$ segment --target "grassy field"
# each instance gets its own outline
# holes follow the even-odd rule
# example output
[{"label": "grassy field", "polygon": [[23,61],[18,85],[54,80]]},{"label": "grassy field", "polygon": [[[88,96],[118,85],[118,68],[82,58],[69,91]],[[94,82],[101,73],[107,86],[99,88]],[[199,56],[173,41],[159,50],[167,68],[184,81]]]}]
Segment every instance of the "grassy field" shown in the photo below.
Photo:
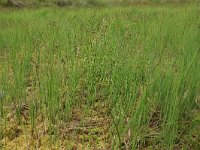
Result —
[{"label": "grassy field", "polygon": [[170,6],[135,6],[129,7],[68,9],[49,8],[14,10],[8,10],[4,9],[0,11],[0,149],[65,149],[69,150],[84,149],[92,150],[105,149],[123,150],[139,149],[143,150],[170,149],[196,150],[200,149],[200,16],[200,8],[196,5]]}]

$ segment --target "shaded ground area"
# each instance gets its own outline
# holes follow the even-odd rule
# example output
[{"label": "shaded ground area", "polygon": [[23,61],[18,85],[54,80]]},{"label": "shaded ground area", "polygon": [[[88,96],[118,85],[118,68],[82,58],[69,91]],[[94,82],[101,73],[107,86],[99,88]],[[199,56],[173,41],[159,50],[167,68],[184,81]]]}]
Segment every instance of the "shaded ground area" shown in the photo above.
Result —
[{"label": "shaded ground area", "polygon": [[[35,130],[33,133],[31,125],[24,122],[24,125],[17,125],[17,121],[13,117],[11,113],[10,123],[9,122],[7,126],[5,131],[3,140],[1,142],[1,148],[10,149],[67,149],[71,150],[71,149],[75,150],[82,149],[95,149],[93,150],[102,149],[110,149],[110,144],[109,127],[110,121],[109,117],[105,116],[105,110],[103,105],[97,104],[96,107],[91,108],[87,108],[87,112],[83,112],[85,111],[83,107],[74,109],[72,112],[72,116],[69,122],[65,124],[60,124],[59,129],[53,133],[49,133],[49,125],[45,121],[42,123],[38,122]],[[24,107],[24,113],[29,109]],[[58,131],[61,136],[57,137]]]}]

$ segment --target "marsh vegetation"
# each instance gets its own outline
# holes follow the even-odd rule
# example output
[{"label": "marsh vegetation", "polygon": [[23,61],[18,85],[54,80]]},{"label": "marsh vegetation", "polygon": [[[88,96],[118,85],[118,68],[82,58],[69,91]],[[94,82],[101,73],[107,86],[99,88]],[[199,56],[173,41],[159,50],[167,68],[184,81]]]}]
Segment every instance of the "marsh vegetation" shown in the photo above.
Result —
[{"label": "marsh vegetation", "polygon": [[200,16],[199,5],[184,5],[150,6],[141,6],[102,8],[82,8],[78,9],[48,8],[13,10],[0,10],[0,148],[12,149],[121,149],[200,149]]}]

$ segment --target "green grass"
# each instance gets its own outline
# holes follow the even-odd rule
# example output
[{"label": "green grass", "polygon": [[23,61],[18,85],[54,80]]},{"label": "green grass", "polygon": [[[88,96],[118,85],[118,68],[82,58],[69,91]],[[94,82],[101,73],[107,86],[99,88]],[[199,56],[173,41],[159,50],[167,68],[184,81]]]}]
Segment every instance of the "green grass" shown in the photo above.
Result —
[{"label": "green grass", "polygon": [[[14,6],[11,5],[7,3],[9,0],[0,0],[0,8],[2,5],[2,8],[6,6],[10,6],[11,8],[16,6],[16,7],[20,8],[20,7],[24,8],[29,7],[51,7],[60,6],[58,3],[61,2],[62,4],[66,3],[65,7],[107,7],[115,5],[116,6],[120,6],[139,5],[144,5],[142,4],[149,5],[158,5],[175,4],[182,5],[194,3],[198,4],[199,2],[199,0],[10,0],[14,2],[15,2]],[[60,7],[64,6],[65,5],[60,5],[62,6]],[[18,2],[18,6],[17,4]]]},{"label": "green grass", "polygon": [[[116,149],[160,149],[200,149],[200,74],[200,12],[198,6],[189,5],[187,6],[159,6],[123,7],[91,9],[69,9],[43,8],[32,10],[27,9],[8,11],[0,11],[0,111],[0,135],[2,146],[9,148],[11,142],[18,146],[21,138],[24,142],[26,148],[31,146],[29,135],[38,142],[32,144],[36,148],[48,146],[52,148],[61,141],[70,150],[70,145],[66,141],[77,144],[82,143],[82,149],[88,149],[100,147]],[[74,122],[78,122],[80,126],[76,128],[72,126],[73,133],[65,134],[65,127]],[[101,123],[100,117],[103,117],[103,123],[100,128],[94,127],[86,132],[87,126],[93,121],[96,126]],[[66,136],[72,136],[80,135],[82,140],[73,139],[67,141]],[[108,129],[101,131],[107,125]],[[100,139],[106,134],[106,139]],[[42,142],[48,137],[48,142]],[[107,142],[107,147],[101,143]],[[39,138],[42,145],[38,144]],[[40,133],[41,129],[44,133]]]}]

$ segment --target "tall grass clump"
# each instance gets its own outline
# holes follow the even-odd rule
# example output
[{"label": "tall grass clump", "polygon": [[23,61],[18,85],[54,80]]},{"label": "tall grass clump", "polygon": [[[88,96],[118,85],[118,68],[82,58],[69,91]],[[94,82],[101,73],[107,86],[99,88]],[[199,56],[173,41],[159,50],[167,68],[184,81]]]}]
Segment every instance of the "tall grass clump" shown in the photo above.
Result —
[{"label": "tall grass clump", "polygon": [[[42,8],[35,10],[17,10],[0,13],[0,59],[1,63],[0,68],[0,139],[5,147],[17,139],[26,140],[36,140],[35,147],[47,146],[49,139],[52,147],[56,146],[57,140],[69,148],[71,143],[66,144],[72,136],[80,136],[78,140],[73,138],[73,143],[79,143],[82,138],[83,148],[90,148],[98,141],[105,141],[99,146],[115,149],[199,149],[200,101],[200,30],[199,7],[192,5],[176,7],[170,6],[120,7],[110,8],[69,10],[53,8]],[[89,144],[85,142],[86,134],[90,135],[88,141],[95,137],[94,142]],[[100,132],[96,127],[101,123],[100,118],[104,117]],[[94,134],[101,133],[96,138],[91,130],[95,130]],[[103,134],[108,135],[103,139]],[[29,139],[29,135],[34,139]]]}]

